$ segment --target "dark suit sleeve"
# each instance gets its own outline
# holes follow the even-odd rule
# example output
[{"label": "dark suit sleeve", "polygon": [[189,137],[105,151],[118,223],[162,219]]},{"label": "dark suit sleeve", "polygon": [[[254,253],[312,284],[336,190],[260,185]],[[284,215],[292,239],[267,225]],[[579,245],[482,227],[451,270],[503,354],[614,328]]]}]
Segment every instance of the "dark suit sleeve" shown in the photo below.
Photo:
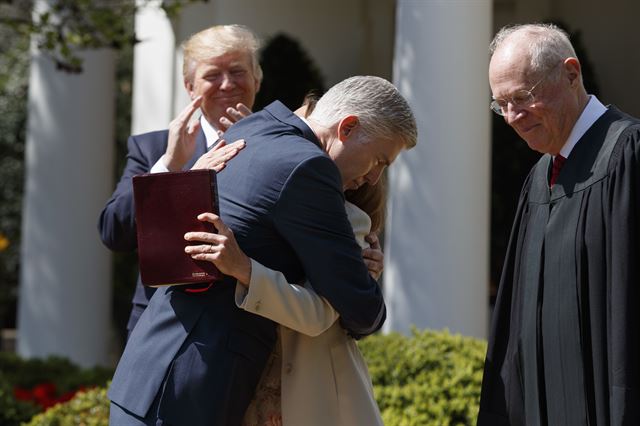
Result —
[{"label": "dark suit sleeve", "polygon": [[147,159],[142,153],[135,135],[128,138],[128,148],[127,161],[122,175],[114,192],[100,215],[98,227],[102,241],[109,249],[117,251],[128,251],[135,250],[137,246],[135,220],[135,211],[133,197],[132,176],[148,172],[154,164],[149,164]]},{"label": "dark suit sleeve", "polygon": [[294,170],[287,181],[273,211],[273,220],[278,231],[292,247],[300,259],[307,277],[316,292],[327,299],[340,315],[341,325],[355,337],[371,334],[380,328],[386,316],[386,310],[381,291],[376,281],[370,276],[362,258],[361,250],[356,241],[344,207],[344,198],[339,173],[333,161],[324,156],[305,161]]}]

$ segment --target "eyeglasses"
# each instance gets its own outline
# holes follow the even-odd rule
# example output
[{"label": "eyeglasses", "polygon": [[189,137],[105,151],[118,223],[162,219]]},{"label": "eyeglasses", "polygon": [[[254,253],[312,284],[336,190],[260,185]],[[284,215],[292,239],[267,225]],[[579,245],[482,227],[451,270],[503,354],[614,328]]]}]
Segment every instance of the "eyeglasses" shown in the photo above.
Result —
[{"label": "eyeglasses", "polygon": [[532,105],[535,101],[534,91],[551,73],[558,66],[556,65],[544,76],[528,90],[521,89],[515,92],[510,96],[502,99],[493,99],[490,104],[490,107],[492,111],[501,116],[506,116],[508,112],[508,103],[510,102],[513,106],[520,107],[527,107]]}]

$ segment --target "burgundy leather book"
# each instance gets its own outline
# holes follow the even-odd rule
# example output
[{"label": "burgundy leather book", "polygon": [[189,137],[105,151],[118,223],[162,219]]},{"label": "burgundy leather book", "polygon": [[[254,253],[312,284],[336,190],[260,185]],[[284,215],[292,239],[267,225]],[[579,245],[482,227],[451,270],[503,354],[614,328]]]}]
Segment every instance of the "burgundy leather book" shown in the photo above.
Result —
[{"label": "burgundy leather book", "polygon": [[133,186],[136,217],[139,266],[142,283],[147,286],[153,287],[202,283],[209,283],[223,276],[211,262],[194,260],[183,249],[190,243],[184,239],[184,233],[191,231],[215,232],[215,228],[209,223],[200,222],[197,217],[200,213],[207,212],[219,213],[215,170],[195,170],[193,171],[173,172],[139,175],[133,177]]}]

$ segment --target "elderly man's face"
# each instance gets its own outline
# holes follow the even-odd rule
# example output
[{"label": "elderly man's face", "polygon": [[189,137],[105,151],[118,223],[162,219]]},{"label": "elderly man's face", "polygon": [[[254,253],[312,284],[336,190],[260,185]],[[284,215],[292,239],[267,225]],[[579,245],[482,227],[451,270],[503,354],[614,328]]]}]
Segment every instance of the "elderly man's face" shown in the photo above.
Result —
[{"label": "elderly man's face", "polygon": [[205,117],[210,124],[217,126],[219,118],[226,115],[225,111],[229,107],[235,107],[239,103],[244,103],[249,109],[253,107],[255,96],[259,88],[259,80],[254,76],[250,52],[244,51],[232,51],[220,56],[198,62],[192,74],[192,81],[186,81],[185,86],[192,100],[202,94],[203,98],[201,109]]},{"label": "elderly man's face", "polygon": [[[533,150],[543,153],[557,154],[568,138],[577,118],[576,111],[576,93],[569,78],[565,78],[567,71],[565,64],[560,64],[549,71],[552,75],[535,75],[531,72],[529,59],[524,48],[507,40],[494,54],[491,60],[489,71],[490,85],[494,99],[510,99],[514,93],[520,90],[530,90],[536,83],[540,82],[533,91],[534,99],[531,104],[518,106],[508,103],[505,120]],[[557,78],[560,72],[562,77]]]}]

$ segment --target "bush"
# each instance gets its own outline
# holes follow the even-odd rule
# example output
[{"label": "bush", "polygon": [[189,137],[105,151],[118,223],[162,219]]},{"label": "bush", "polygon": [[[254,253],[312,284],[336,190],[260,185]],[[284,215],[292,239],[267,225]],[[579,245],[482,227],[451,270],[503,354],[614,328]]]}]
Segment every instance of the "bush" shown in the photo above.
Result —
[{"label": "bush", "polygon": [[[414,330],[411,338],[396,333],[371,336],[358,343],[368,364],[374,386],[375,394],[386,426],[424,426],[471,425],[475,424],[478,408],[483,365],[486,348],[486,342],[445,332]],[[59,404],[32,419],[28,426],[65,426],[78,425],[95,426],[108,425],[109,402],[106,393],[106,388],[97,388],[86,392],[80,392],[68,403]]]},{"label": "bush", "polygon": [[[77,391],[98,385],[104,385],[113,376],[113,370],[102,367],[96,367],[89,369],[83,369],[60,357],[51,357],[47,359],[22,359],[15,354],[0,352],[0,425],[7,426],[17,426],[29,420],[36,414],[62,401],[66,401],[72,398]],[[65,423],[69,424],[82,424],[80,423]],[[92,396],[95,391],[90,391]],[[95,404],[95,399],[90,403]],[[76,405],[72,406],[77,410]]]},{"label": "bush", "polygon": [[481,382],[486,346],[484,341],[443,332],[414,330],[411,338],[396,333],[371,336],[358,343],[367,362],[372,379],[375,394],[386,426],[424,426],[471,425],[475,424],[478,411]]},{"label": "bush", "polygon": [[30,389],[45,383],[53,383],[60,394],[74,391],[80,388],[98,385],[104,385],[113,375],[113,369],[102,367],[96,367],[88,369],[80,368],[64,358],[52,356],[46,359],[23,359],[12,353],[0,352],[0,368],[10,386],[26,389]]},{"label": "bush", "polygon": [[0,372],[0,425],[7,426],[16,426],[28,420],[40,410],[34,403],[16,400],[11,384],[7,380],[1,369]]},{"label": "bush", "polygon": [[36,415],[26,426],[109,426],[109,401],[106,394],[107,388],[103,387],[101,388],[96,388],[86,391],[78,392],[75,397],[66,403],[58,404],[43,413]]}]

